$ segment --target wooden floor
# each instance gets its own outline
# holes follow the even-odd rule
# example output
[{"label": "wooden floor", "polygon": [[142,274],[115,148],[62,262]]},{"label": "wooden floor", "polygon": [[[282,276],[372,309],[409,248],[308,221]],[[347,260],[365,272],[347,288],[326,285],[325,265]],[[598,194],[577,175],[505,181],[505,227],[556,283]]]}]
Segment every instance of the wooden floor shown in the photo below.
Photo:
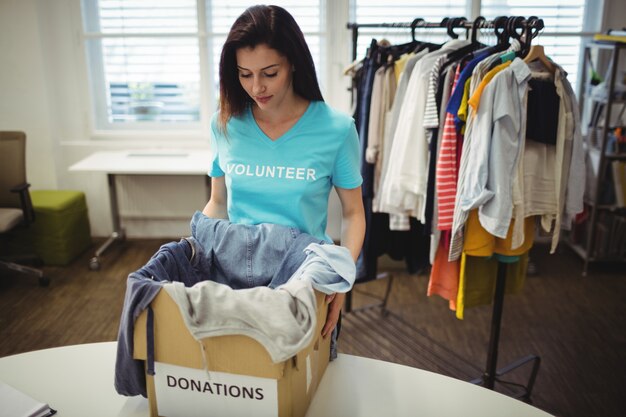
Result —
[{"label": "wooden floor", "polygon": [[[582,262],[564,247],[556,255],[548,255],[546,246],[535,246],[531,256],[539,274],[528,277],[522,294],[506,296],[499,349],[499,362],[501,366],[529,354],[539,355],[542,362],[532,396],[533,405],[557,416],[568,417],[622,417],[626,415],[626,269],[622,266],[593,266],[587,278],[580,275]],[[0,356],[58,346],[116,340],[127,275],[144,264],[165,240],[132,240],[108,251],[99,272],[90,271],[87,266],[92,252],[88,251],[68,267],[46,267],[45,271],[52,284],[46,288],[38,287],[36,279],[0,271]],[[387,279],[357,285],[354,294],[354,311],[345,314],[339,346],[341,352],[370,357],[421,368],[464,380],[480,376],[485,366],[490,327],[491,305],[468,309],[464,320],[457,320],[443,299],[425,296],[428,276],[399,274],[393,280],[386,316],[375,304],[387,287]],[[527,366],[501,379],[525,383],[528,371]],[[499,383],[496,390],[512,395],[517,389]],[[429,387],[415,387],[427,391]]]}]

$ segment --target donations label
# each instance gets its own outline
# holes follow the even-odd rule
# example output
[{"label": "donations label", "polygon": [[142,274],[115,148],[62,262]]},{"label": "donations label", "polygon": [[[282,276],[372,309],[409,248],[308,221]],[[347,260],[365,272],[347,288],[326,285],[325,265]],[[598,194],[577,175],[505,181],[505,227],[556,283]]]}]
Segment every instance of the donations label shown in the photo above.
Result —
[{"label": "donations label", "polygon": [[278,416],[278,405],[277,380],[275,379],[225,373],[178,366],[164,363],[156,362],[155,368],[156,373],[154,377],[157,403],[159,415],[166,417],[204,417],[208,415],[219,417]]}]

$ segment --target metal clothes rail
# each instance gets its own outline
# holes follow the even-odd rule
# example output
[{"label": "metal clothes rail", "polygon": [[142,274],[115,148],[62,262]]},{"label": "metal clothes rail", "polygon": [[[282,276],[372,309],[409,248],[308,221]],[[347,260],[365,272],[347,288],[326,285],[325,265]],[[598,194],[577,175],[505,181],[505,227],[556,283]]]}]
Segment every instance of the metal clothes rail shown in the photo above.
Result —
[{"label": "metal clothes rail", "polygon": [[[496,382],[524,389],[516,397],[529,402],[541,361],[539,356],[532,354],[526,356],[498,369],[497,365],[501,325],[504,303],[507,269],[507,264],[499,260],[493,306],[490,333],[485,370],[481,376],[470,381],[485,387],[494,391]],[[389,28],[410,29],[413,41],[415,38],[415,29],[446,28],[449,36],[453,38],[459,38],[453,29],[460,28],[465,29],[468,39],[471,31],[474,40],[477,30],[492,28],[500,43],[512,37],[522,41],[526,47],[530,47],[531,40],[544,28],[543,20],[535,16],[527,18],[520,16],[501,16],[489,21],[480,15],[475,21],[470,21],[463,17],[446,18],[439,22],[428,22],[418,17],[411,22],[387,23],[369,23],[363,24],[347,23],[347,28],[352,31],[352,50],[353,60],[356,60],[358,35],[361,28]],[[532,363],[531,372],[525,385],[502,380],[500,377],[528,363]],[[393,274],[383,272],[377,276],[387,276],[389,280],[387,289],[381,304],[383,314],[387,314],[387,304],[393,279]],[[346,312],[351,311],[352,307],[351,293],[346,300]]]}]

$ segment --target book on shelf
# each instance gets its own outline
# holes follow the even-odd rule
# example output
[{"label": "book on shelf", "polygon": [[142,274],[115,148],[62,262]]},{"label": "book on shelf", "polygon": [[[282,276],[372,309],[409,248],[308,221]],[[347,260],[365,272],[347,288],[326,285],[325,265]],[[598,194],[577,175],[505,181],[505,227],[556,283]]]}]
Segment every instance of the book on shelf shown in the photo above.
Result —
[{"label": "book on shelf", "polygon": [[609,29],[607,32],[608,35],[621,36],[626,36],[626,28],[621,28],[623,29]]},{"label": "book on shelf", "polygon": [[0,382],[0,404],[3,404],[0,408],[0,417],[47,417],[56,414],[56,411],[52,409],[49,405],[33,398],[27,394],[1,381]]},{"label": "book on shelf", "polygon": [[615,216],[615,232],[614,230],[615,237],[611,254],[618,257],[622,258],[626,258],[626,217]]},{"label": "book on shelf", "polygon": [[607,246],[609,238],[609,230],[604,223],[601,222],[596,225],[595,238],[595,244],[594,248],[595,250],[594,257],[605,257],[607,254]]},{"label": "book on shelf", "polygon": [[611,162],[612,177],[615,194],[615,201],[617,207],[626,207],[626,162],[617,160]]},{"label": "book on shelf", "polygon": [[602,258],[608,257],[614,259],[626,257],[626,212],[617,210],[613,211],[601,211],[598,216],[595,233],[594,256]]},{"label": "book on shelf", "polygon": [[594,41],[603,42],[622,42],[622,43],[626,42],[626,35],[621,35],[613,33],[609,34],[597,34],[593,36]]}]

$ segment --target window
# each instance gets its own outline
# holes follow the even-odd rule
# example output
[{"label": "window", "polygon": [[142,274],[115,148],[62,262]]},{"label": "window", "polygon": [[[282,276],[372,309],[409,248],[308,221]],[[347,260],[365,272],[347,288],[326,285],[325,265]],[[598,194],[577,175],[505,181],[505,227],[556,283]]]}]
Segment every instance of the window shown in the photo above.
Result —
[{"label": "window", "polygon": [[[100,130],[121,129],[155,129],[180,128],[199,129],[216,107],[218,90],[218,67],[221,48],[230,27],[238,15],[258,1],[232,0],[228,1],[192,0],[82,0],[84,35],[88,57],[95,128]],[[289,10],[304,32],[319,72],[323,46],[321,40],[325,28],[320,0],[296,1],[272,1]]]},{"label": "window", "polygon": [[577,34],[583,30],[583,19],[586,0],[481,0],[481,15],[491,17],[505,15],[537,16],[544,21],[545,28],[533,42],[544,46],[545,52],[552,60],[560,65],[567,71],[569,82],[576,87],[580,53],[581,37]]},{"label": "window", "polygon": [[[196,132],[205,129],[218,101],[218,65],[222,44],[233,21],[244,9],[259,2],[248,0],[82,0],[85,45],[88,59],[94,126],[95,130],[145,130],[184,129]],[[288,9],[302,28],[312,53],[324,94],[327,98],[341,95],[336,91],[324,91],[324,84],[335,85],[329,90],[337,90],[338,85],[324,78],[331,69],[348,63],[349,59],[340,48],[331,48],[333,40],[327,38],[340,35],[342,45],[349,41],[349,34],[344,25],[341,29],[326,27],[346,20],[360,23],[409,22],[418,17],[437,22],[446,17],[471,16],[472,12],[490,19],[500,15],[536,15],[545,20],[545,29],[535,42],[544,45],[547,53],[567,70],[572,84],[576,83],[582,26],[586,0],[399,0],[393,1],[365,0],[317,0],[276,0],[272,2]],[[410,30],[387,28],[360,28],[356,56],[362,57],[372,38],[385,38],[395,44],[410,40]],[[448,38],[443,29],[417,30],[415,36],[433,42],[443,42]],[[326,22],[326,8],[330,9],[335,23]],[[334,62],[325,62],[329,55]],[[345,38],[339,30],[346,30]]]},{"label": "window", "polygon": [[[354,15],[356,19],[352,20],[360,24],[379,23],[409,22],[418,17],[430,22],[440,22],[446,17],[456,17],[467,16],[467,2],[463,0],[431,1],[425,0],[420,1],[410,0],[398,1],[356,0]],[[411,34],[410,29],[390,28],[360,28],[357,47],[357,57],[364,57],[373,37],[379,40],[384,38],[393,44],[405,43],[411,40]],[[416,38],[441,43],[450,38],[446,34],[444,29],[432,29],[424,30],[416,29]]]},{"label": "window", "polygon": [[[355,0],[356,23],[410,22],[418,16],[428,21],[439,22],[445,17],[469,16],[468,9],[474,9],[472,2],[479,5],[480,14],[488,19],[504,15],[509,16],[513,15],[526,16],[536,15],[544,20],[545,28],[534,41],[544,46],[547,54],[567,71],[570,83],[575,87],[577,80],[581,39],[580,33],[583,28],[583,18],[585,10],[585,0],[490,0],[458,1],[452,0],[435,2],[429,1],[396,1],[382,2],[374,0]],[[406,29],[364,29],[359,30],[357,57],[363,57],[372,37],[379,39],[385,38],[394,44],[410,41],[410,31]],[[419,38],[435,42],[441,42],[450,38],[433,29],[420,32],[418,28],[416,34]]]},{"label": "window", "polygon": [[83,9],[85,18],[87,51],[90,61],[92,94],[97,128],[102,129],[119,127],[128,128],[141,123],[185,124],[198,123],[200,119],[200,78],[199,31],[195,0],[162,0],[149,2],[138,0],[100,0],[96,2],[85,1]]}]

